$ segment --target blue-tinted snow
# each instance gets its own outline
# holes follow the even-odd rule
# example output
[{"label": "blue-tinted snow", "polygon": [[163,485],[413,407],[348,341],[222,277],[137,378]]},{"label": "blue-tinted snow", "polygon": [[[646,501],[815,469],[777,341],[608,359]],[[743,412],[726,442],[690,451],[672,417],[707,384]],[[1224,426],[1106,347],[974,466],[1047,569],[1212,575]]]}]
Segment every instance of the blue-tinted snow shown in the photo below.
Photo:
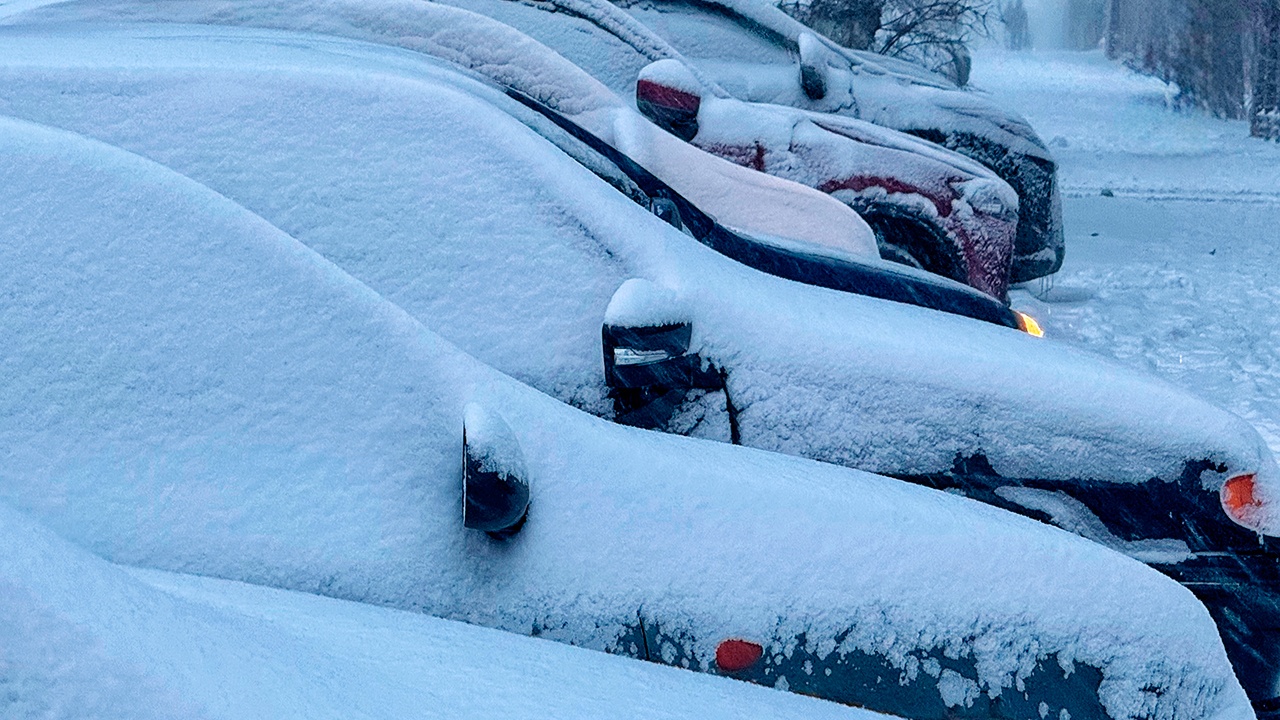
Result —
[{"label": "blue-tinted snow", "polygon": [[745,684],[397,610],[195,576],[128,569],[97,558],[0,504],[0,665],[4,669],[0,713],[10,720],[251,720],[435,717],[455,720],[636,718],[645,720],[768,717],[873,720],[877,714]]},{"label": "blue-tinted snow", "polygon": [[1164,377],[1242,415],[1259,429],[1272,449],[1280,452],[1280,303],[1274,286],[1280,278],[1280,246],[1274,241],[1280,212],[1280,145],[1249,138],[1247,122],[1221,120],[1196,111],[1180,112],[1170,106],[1175,89],[1156,79],[1131,72],[1097,52],[1041,52],[1014,54],[987,48],[976,54],[974,80],[1011,106],[1017,107],[1036,124],[1060,161],[1068,248],[1066,264],[1047,291],[1035,282],[1016,301],[1045,321],[1050,334]]},{"label": "blue-tinted snow", "polygon": [[[1248,718],[1249,710],[1206,611],[1186,590],[1149,568],[1075,536],[967,500],[866,474],[753,450],[618,427],[575,411],[481,365],[329,262],[230,200],[150,161],[66,132],[3,119],[0,123],[0,189],[6,198],[7,241],[0,245],[4,388],[0,396],[0,498],[77,543],[116,562],[227,578],[413,610],[526,633],[538,626],[550,637],[605,650],[634,619],[638,608],[673,620],[671,632],[699,630],[695,657],[709,658],[719,637],[846,637],[841,648],[873,648],[905,664],[919,649],[972,647],[981,691],[1004,692],[1045,653],[1103,668],[1102,699],[1114,717],[1140,712],[1163,718]],[[538,509],[514,542],[502,545],[460,527],[460,419],[469,400],[499,410],[522,446]],[[75,577],[41,571],[38,581],[74,585]]]},{"label": "blue-tinted snow", "polygon": [[693,314],[695,351],[726,370],[744,444],[879,471],[920,474],[947,471],[959,456],[985,453],[998,473],[1009,477],[1132,481],[1179,476],[1187,458],[1207,458],[1227,466],[1228,474],[1206,473],[1201,481],[1213,490],[1234,472],[1258,472],[1263,497],[1280,497],[1280,470],[1256,431],[1238,418],[1144,374],[1131,372],[1060,343],[1042,341],[1012,330],[911,307],[786,282],[731,263],[660,221],[494,106],[518,112],[515,102],[409,52],[340,40],[235,29],[150,27],[61,36],[19,29],[8,34],[0,110],[97,137],[163,163],[226,195],[288,232],[483,361],[569,403],[607,415],[598,330],[610,298],[626,278],[643,277],[675,291]]},{"label": "blue-tinted snow", "polygon": [[[66,2],[23,17],[28,22],[64,22],[68,20],[122,20],[233,25],[316,32],[397,46],[449,61],[530,96],[569,116],[594,134],[623,151],[717,219],[729,225],[764,234],[779,235],[843,252],[879,259],[873,232],[856,213],[821,192],[745,168],[694,148],[661,131],[601,83],[563,57],[515,29],[474,13],[440,4],[407,0],[303,0],[239,2],[207,2],[114,0],[110,2]],[[549,14],[533,11],[542,20],[551,18]]]}]

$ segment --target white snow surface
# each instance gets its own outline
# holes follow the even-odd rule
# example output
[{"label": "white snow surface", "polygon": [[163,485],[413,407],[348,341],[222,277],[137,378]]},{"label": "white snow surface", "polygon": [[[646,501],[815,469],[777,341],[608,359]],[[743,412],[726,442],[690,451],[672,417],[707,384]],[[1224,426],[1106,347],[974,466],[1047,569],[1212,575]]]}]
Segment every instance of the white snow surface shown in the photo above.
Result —
[{"label": "white snow surface", "polygon": [[338,36],[399,47],[446,60],[524,93],[573,119],[589,131],[624,152],[712,216],[728,224],[755,232],[777,235],[878,259],[874,233],[856,213],[824,194],[783,179],[758,173],[698,150],[658,129],[600,82],[557,53],[511,27],[463,9],[417,0],[258,0],[229,2],[218,0],[81,0],[55,4],[9,22],[125,21],[211,24],[291,30]]},{"label": "white snow surface", "polygon": [[[1153,570],[1071,534],[964,499],[867,474],[783,456],[612,425],[564,406],[481,365],[327,261],[231,200],[150,161],[64,131],[0,119],[0,189],[7,199],[8,241],[0,246],[0,286],[6,288],[0,368],[7,380],[0,398],[0,500],[113,562],[231,579],[401,608],[608,649],[641,608],[676,633],[688,632],[703,670],[722,637],[847,637],[839,647],[873,650],[905,664],[923,648],[972,649],[982,692],[1007,690],[1045,652],[1103,669],[1102,700],[1113,717],[1251,718],[1207,611],[1185,590]],[[512,543],[496,543],[460,527],[460,418],[468,401],[500,410],[524,450],[538,511]],[[80,582],[105,604],[122,593],[171,616],[173,604],[73,557],[71,574],[30,567],[28,551],[62,552],[44,540],[0,561],[37,593],[20,589],[21,628],[43,622],[58,638],[100,609],[41,590]],[[271,639],[241,645],[234,635],[210,651],[248,653]],[[287,600],[277,616],[272,595],[259,611],[295,629]],[[109,660],[90,654],[68,672],[91,674]],[[111,688],[135,684],[132,668],[114,665]],[[203,647],[180,641],[151,662]],[[330,636],[322,626],[305,631],[308,640]],[[376,635],[401,648],[394,628]],[[321,602],[299,598],[292,607],[322,607]],[[366,656],[361,628],[350,629]]]},{"label": "white snow surface", "polygon": [[481,472],[497,473],[506,477],[524,480],[528,477],[527,468],[519,443],[510,427],[500,414],[478,403],[472,402],[465,406],[463,412],[463,425],[468,454],[479,462]]},{"label": "white snow surface", "polygon": [[[995,105],[990,97],[981,92],[960,90],[940,77],[906,63],[870,53],[851,51],[815,33],[765,0],[708,0],[707,5],[727,10],[724,14],[681,0],[654,0],[628,3],[627,12],[642,21],[714,81],[738,99],[847,115],[899,130],[942,128],[952,131],[965,131],[988,137],[1016,151],[1038,157],[1049,157],[1036,141],[1034,131],[1021,118]],[[800,86],[798,58],[800,38],[807,33],[821,40],[831,53],[824,98],[809,100]]]},{"label": "white snow surface", "polygon": [[875,713],[736,682],[398,610],[222,580],[117,566],[86,552],[0,504],[0,608],[0,667],[4,667],[0,713],[8,719],[97,720],[154,718],[224,720],[306,718],[400,717],[476,718],[738,718],[753,714],[782,718],[878,718]]},{"label": "white snow surface", "polygon": [[634,278],[628,280],[621,285],[610,301],[605,313],[604,322],[610,325],[630,327],[648,327],[689,322],[688,308],[683,307],[677,294],[673,291],[641,278]]},{"label": "white snow surface", "polygon": [[[1241,420],[1168,385],[1055,342],[1044,342],[1008,329],[902,305],[805,286],[756,273],[716,254],[641,209],[490,103],[520,107],[500,94],[404,51],[332,39],[238,29],[153,27],[59,35],[15,28],[6,33],[0,111],[84,133],[148,157],[211,187],[288,232],[481,360],[566,402],[606,416],[611,412],[601,371],[600,324],[613,292],[628,278],[644,278],[674,290],[693,315],[694,349],[727,372],[744,444],[876,471],[918,474],[949,471],[957,456],[983,453],[1005,477],[1131,481],[1179,476],[1187,459],[1210,459],[1229,471],[1201,477],[1210,491],[1237,472],[1258,472],[1261,495],[1280,511],[1280,470],[1256,431]],[[1280,532],[1280,515],[1263,526]]]},{"label": "white snow surface", "polygon": [[1248,137],[1248,124],[1170,108],[1175,89],[1105,59],[1100,52],[1038,52],[1017,54],[984,47],[975,56],[974,81],[1011,106],[1016,106],[1034,122],[1059,158],[1068,252],[1064,267],[1047,289],[1036,283],[1014,297],[1017,304],[1042,320],[1051,335],[1165,378],[1237,413],[1256,426],[1272,449],[1280,452],[1280,299],[1276,295],[1280,250],[1273,238],[1280,213],[1280,146]]}]

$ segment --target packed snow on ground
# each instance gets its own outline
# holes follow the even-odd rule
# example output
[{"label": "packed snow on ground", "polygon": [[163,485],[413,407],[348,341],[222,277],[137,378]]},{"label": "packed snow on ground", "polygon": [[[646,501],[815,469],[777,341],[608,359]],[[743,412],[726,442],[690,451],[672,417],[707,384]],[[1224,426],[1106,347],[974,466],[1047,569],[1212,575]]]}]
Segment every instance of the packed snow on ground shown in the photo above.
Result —
[{"label": "packed snow on ground", "polygon": [[1259,429],[1273,450],[1280,450],[1280,292],[1280,246],[1274,241],[1280,218],[1280,145],[1249,138],[1247,124],[1170,107],[1175,89],[1158,80],[1132,72],[1094,52],[1033,52],[1020,55],[986,48],[976,54],[974,82],[1027,115],[1046,139],[1060,165],[1067,236],[1067,261],[1050,285],[1031,284],[1016,302],[1042,319],[1051,336],[1116,358],[1125,364],[1156,373],[1243,416]]},{"label": "packed snow on ground", "polygon": [[[1210,457],[1236,472],[1258,472],[1264,496],[1280,474],[1257,434],[1243,422],[1173,388],[1068,348],[1004,328],[908,306],[808,287],[762,275],[723,258],[658,220],[503,112],[520,113],[520,105],[417,54],[342,40],[237,29],[146,27],[61,37],[26,29],[7,32],[2,111],[95,136],[168,165],[235,200],[302,241],[485,362],[565,401],[602,415],[611,413],[601,368],[600,323],[614,291],[630,277],[642,277],[676,291],[694,317],[694,350],[727,371],[744,444],[877,471],[911,473],[946,472],[960,455],[982,454],[1005,476],[1056,479],[1091,477],[1125,482],[1179,476],[1186,460]],[[1202,482],[1213,491],[1226,477],[1207,473]]]},{"label": "packed snow on ground", "polygon": [[[887,657],[906,672],[923,649],[973,655],[976,677],[940,677],[939,694],[956,683],[995,694],[1010,688],[1045,654],[1103,669],[1102,700],[1113,717],[1248,718],[1250,713],[1207,612],[1184,588],[1145,566],[1068,533],[961,498],[854,471],[752,450],[621,427],[580,413],[479,364],[312,251],[224,197],[152,162],[63,131],[0,120],[0,190],[7,199],[8,241],[0,246],[0,283],[7,289],[0,371],[8,379],[0,396],[0,446],[10,449],[0,472],[0,500],[110,561],[232,579],[417,611],[612,650],[640,612],[689,642],[688,664],[706,670],[722,637],[758,638],[778,654],[801,632],[836,653],[855,647]],[[500,543],[460,527],[461,418],[469,401],[503,417],[522,449],[533,494],[529,521],[512,542]],[[67,583],[75,574],[33,577],[13,553],[21,582]],[[91,618],[97,609],[54,597],[65,613]],[[57,629],[70,625],[19,597]],[[232,638],[216,652],[249,653]],[[305,631],[308,641],[327,636],[323,626]]]},{"label": "packed snow on ground", "polygon": [[737,682],[397,610],[209,578],[127,568],[102,561],[0,503],[0,659],[0,714],[7,718],[109,720],[170,719],[399,718],[423,716],[463,720],[496,718],[737,718],[746,717],[875,719],[878,714]]}]

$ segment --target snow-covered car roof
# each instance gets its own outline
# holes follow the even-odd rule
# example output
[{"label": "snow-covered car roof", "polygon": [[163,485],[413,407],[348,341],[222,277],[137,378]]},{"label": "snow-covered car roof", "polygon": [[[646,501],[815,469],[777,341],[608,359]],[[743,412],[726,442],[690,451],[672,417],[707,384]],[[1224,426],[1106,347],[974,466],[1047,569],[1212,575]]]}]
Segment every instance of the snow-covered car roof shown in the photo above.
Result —
[{"label": "snow-covered car roof", "polygon": [[[642,277],[674,291],[693,311],[695,353],[728,372],[745,444],[899,475],[946,472],[958,458],[982,454],[1002,477],[1133,482],[1180,476],[1188,459],[1205,460],[1227,469],[1202,480],[1214,492],[1232,472],[1258,473],[1262,493],[1271,498],[1280,472],[1255,430],[1239,419],[1161,382],[1077,350],[1000,328],[915,308],[790,283],[743,268],[671,229],[514,119],[525,108],[501,93],[413,53],[337,39],[288,35],[286,48],[269,33],[238,29],[150,27],[142,38],[106,29],[75,38],[35,30],[6,33],[6,111],[103,139],[162,162],[234,199],[296,237],[487,363],[567,402],[604,416],[612,414],[601,369],[600,324],[613,293],[629,278]],[[489,120],[472,121],[463,107]]]},{"label": "snow-covered car roof", "polygon": [[[730,100],[711,83],[702,82],[703,107],[726,106],[704,119],[711,124],[694,145],[735,160],[738,166],[696,150],[663,133],[630,109],[636,77],[625,80],[627,103],[557,53],[508,26],[460,9],[427,2],[359,2],[355,0],[258,0],[238,4],[230,12],[219,3],[93,0],[60,4],[52,10],[23,17],[24,22],[120,19],[240,25],[319,32],[403,47],[452,61],[523,93],[568,116],[635,159],[728,226],[759,234],[788,237],[877,257],[870,230],[860,220],[814,196],[813,187],[832,193],[857,209],[923,222],[943,246],[930,268],[1003,299],[1007,282],[1017,199],[1015,193],[986,168],[958,154],[901,133],[854,119]],[[595,21],[615,29],[616,36],[581,18],[516,8],[523,26],[565,47],[566,40],[552,27],[568,23],[580,35],[568,46],[575,49],[585,40],[599,48],[622,39],[632,43],[624,48],[643,66],[650,57],[679,56],[674,50],[646,51],[664,43],[623,12],[606,3],[587,7]],[[751,163],[735,156],[731,148],[746,143],[761,147],[769,163]],[[805,184],[806,190],[753,173],[742,164]],[[796,128],[796,138],[775,137],[775,120]],[[476,9],[507,15],[512,8],[482,2]],[[607,78],[619,62],[612,61],[591,70]]]},{"label": "snow-covered car roof", "polygon": [[[781,236],[850,254],[878,258],[875,237],[865,222],[845,205],[811,188],[744,168],[690,146],[659,130],[600,82],[547,47],[501,23],[461,9],[435,3],[388,0],[377,3],[348,0],[257,1],[236,3],[232,10],[217,2],[96,1],[62,3],[46,9],[44,20],[134,20],[255,26],[325,33],[390,44],[448,60],[523,93],[581,122],[605,141],[643,154],[645,167],[725,224],[753,233]],[[24,19],[39,22],[38,14]]]},{"label": "snow-covered car roof", "polygon": [[[739,73],[748,69],[756,76],[766,65],[781,68],[794,67],[802,35],[817,39],[830,56],[827,96],[816,103],[800,96],[800,85],[793,77],[778,85],[777,102],[831,112],[854,104],[861,117],[889,127],[947,127],[975,132],[1023,153],[1049,159],[1048,151],[1024,119],[995,105],[984,93],[957,88],[947,80],[904,61],[839,46],[784,13],[774,5],[756,0],[646,0],[619,4],[700,67],[733,91],[737,84],[753,81]],[[761,77],[754,82],[757,88],[770,81]],[[608,2],[604,0],[573,0],[577,2]]]},{"label": "snow-covered car roof", "polygon": [[[0,447],[6,448],[0,499],[61,535],[114,562],[239,580],[401,608],[633,655],[640,640],[666,663],[709,671],[723,637],[756,638],[765,649],[764,667],[786,667],[787,658],[811,657],[838,670],[845,658],[882,658],[882,687],[913,693],[930,716],[985,707],[996,694],[1009,709],[1066,672],[1113,717],[1248,718],[1250,711],[1207,614],[1184,589],[1148,568],[1079,538],[971,501],[851,470],[741,448],[621,427],[587,416],[482,365],[328,261],[232,200],[155,163],[66,131],[0,118],[0,188],[7,199],[6,242],[0,245],[0,281],[4,294]],[[471,402],[501,416],[522,452],[533,492],[527,524],[507,543],[461,527],[459,483],[463,408]],[[509,142],[528,143],[497,113],[455,88],[436,84],[433,108],[463,113]],[[30,563],[63,559],[48,545],[16,556],[20,580],[32,582]],[[221,90],[210,102],[244,103],[233,85],[209,85],[188,74],[197,91]],[[265,57],[313,42],[277,36],[274,44],[242,48]],[[803,689],[825,677],[789,671],[769,683]],[[144,588],[125,588],[127,595],[167,616],[170,608]],[[598,203],[598,180],[558,167]],[[65,586],[71,576],[41,571],[35,582]],[[390,79],[365,74],[365,87],[383,95]],[[357,188],[368,179],[351,169],[341,187]],[[671,229],[650,241],[675,249]],[[220,57],[228,44],[205,47]]]},{"label": "snow-covered car roof", "polygon": [[246,720],[250,718],[288,718],[417,717],[428,707],[432,717],[460,720],[488,717],[594,720],[603,717],[651,720],[747,717],[878,719],[884,715],[736,682],[399,610],[210,578],[130,568],[109,563],[60,538],[24,516],[0,505],[0,576],[4,617],[0,622],[0,661],[4,662],[7,690],[4,705],[8,717]]}]

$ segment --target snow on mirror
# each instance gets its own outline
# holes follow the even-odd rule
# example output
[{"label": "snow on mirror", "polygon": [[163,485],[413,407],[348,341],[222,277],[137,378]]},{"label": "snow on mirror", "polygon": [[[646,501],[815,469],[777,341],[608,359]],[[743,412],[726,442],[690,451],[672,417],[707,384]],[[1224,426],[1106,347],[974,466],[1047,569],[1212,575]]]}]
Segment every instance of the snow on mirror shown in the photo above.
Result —
[{"label": "snow on mirror", "polygon": [[799,36],[800,74],[800,80],[801,86],[806,96],[813,100],[822,100],[825,96],[828,83],[828,67],[827,58],[828,54],[821,42],[812,33],[804,33]]},{"label": "snow on mirror", "polygon": [[732,404],[728,401],[724,374],[691,350],[693,328],[688,312],[676,293],[649,280],[633,278],[623,283],[610,301],[602,329],[602,345],[606,384],[610,389],[617,422],[642,428],[669,430],[679,424],[703,424],[709,413],[704,401],[709,393],[725,391],[723,407],[728,414],[729,434],[720,438],[736,442]]},{"label": "snow on mirror", "polygon": [[466,528],[484,531],[497,539],[505,539],[519,532],[526,521],[530,499],[530,491],[524,455],[512,430],[500,416],[475,403],[469,403],[464,410],[463,449],[463,523]]}]

